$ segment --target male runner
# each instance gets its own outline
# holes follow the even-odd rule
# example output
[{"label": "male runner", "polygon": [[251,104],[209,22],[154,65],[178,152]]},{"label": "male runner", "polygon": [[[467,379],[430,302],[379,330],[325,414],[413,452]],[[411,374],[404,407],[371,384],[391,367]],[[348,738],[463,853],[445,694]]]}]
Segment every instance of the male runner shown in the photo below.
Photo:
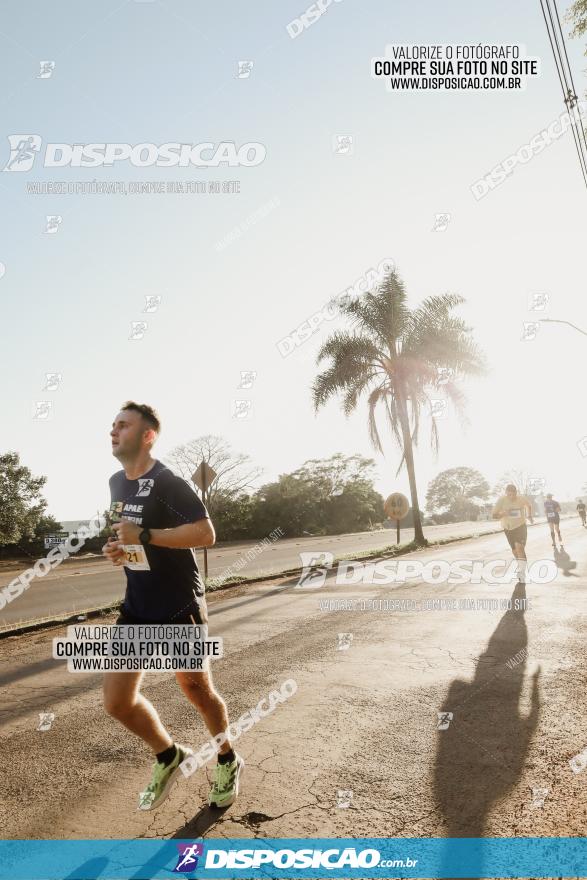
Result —
[{"label": "male runner", "polygon": [[500,519],[509,544],[517,561],[518,577],[518,584],[525,584],[526,559],[525,547],[527,535],[526,517],[533,524],[532,508],[531,503],[527,497],[518,494],[516,486],[508,483],[505,490],[505,495],[498,500],[494,507],[492,515],[494,519]]},{"label": "male runner", "polygon": [[555,500],[553,498],[552,494],[547,494],[544,504],[545,513],[550,529],[551,538],[553,547],[556,549],[555,533],[555,527],[559,540],[562,546],[562,538],[560,530],[560,516],[561,508],[559,503]]},{"label": "male runner", "polygon": [[[115,565],[124,565],[127,581],[126,595],[117,624],[165,623],[186,624],[206,624],[207,618],[204,588],[192,548],[214,545],[215,532],[205,507],[191,487],[150,454],[160,431],[160,419],[151,407],[129,401],[123,405],[111,427],[112,452],[124,467],[110,478],[111,512],[117,537],[109,539],[102,552]],[[104,677],[104,702],[106,711],[144,741],[156,755],[151,781],[139,796],[139,810],[152,810],[160,806],[180,772],[180,765],[193,750],[176,744],[163,725],[155,708],[139,691],[143,672],[107,672]],[[184,694],[199,712],[211,734],[215,736],[228,730],[229,721],[225,704],[213,685],[210,671],[175,672],[176,680]],[[219,751],[209,805],[228,807],[237,797],[244,762],[226,739]]]},{"label": "male runner", "polygon": [[585,503],[580,498],[576,508],[580,516],[582,524],[585,528],[586,525],[587,513],[587,509]]}]

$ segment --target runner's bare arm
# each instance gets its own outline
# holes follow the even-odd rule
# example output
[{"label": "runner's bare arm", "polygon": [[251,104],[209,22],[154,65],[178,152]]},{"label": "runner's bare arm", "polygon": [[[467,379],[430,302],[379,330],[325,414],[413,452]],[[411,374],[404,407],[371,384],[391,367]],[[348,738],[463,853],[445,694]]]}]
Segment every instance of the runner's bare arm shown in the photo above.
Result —
[{"label": "runner's bare arm", "polygon": [[186,549],[213,546],[216,539],[214,527],[210,519],[206,518],[170,529],[151,529],[151,545],[176,549]]},{"label": "runner's bare arm", "polygon": [[[214,528],[209,518],[203,518],[194,522],[167,529],[150,529],[151,538],[149,544],[153,546],[165,547],[172,549],[187,549],[199,547],[208,547],[214,545],[216,538]],[[132,521],[123,518],[120,522],[113,524],[113,528],[116,532],[119,542],[123,545],[140,544],[140,534],[144,527]]]},{"label": "runner's bare arm", "polygon": [[499,500],[495,505],[493,509],[492,516],[493,519],[499,519],[502,517],[501,508],[501,504]]}]

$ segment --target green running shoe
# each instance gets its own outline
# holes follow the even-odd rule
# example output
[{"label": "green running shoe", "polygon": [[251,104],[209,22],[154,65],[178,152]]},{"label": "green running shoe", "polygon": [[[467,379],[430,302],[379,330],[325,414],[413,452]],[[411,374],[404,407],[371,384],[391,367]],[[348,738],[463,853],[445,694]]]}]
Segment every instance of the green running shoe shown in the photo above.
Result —
[{"label": "green running shoe", "polygon": [[235,753],[235,760],[229,763],[221,764],[218,762],[214,770],[214,781],[208,799],[209,805],[221,808],[230,806],[237,798],[239,791],[239,778],[243,770],[245,763],[241,756]]},{"label": "green running shoe", "polygon": [[146,789],[139,794],[139,810],[146,811],[157,809],[168,796],[172,786],[180,772],[180,765],[188,755],[193,755],[193,751],[187,747],[177,745],[177,754],[174,760],[168,765],[156,761],[153,766],[152,778]]}]

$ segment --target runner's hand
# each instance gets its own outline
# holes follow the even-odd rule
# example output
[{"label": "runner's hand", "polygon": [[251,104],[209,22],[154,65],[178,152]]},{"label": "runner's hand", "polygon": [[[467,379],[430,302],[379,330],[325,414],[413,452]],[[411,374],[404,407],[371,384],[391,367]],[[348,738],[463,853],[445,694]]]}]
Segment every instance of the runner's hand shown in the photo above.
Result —
[{"label": "runner's hand", "polygon": [[136,544],[140,543],[139,538],[142,528],[132,521],[122,519],[121,521],[113,524],[113,528],[115,531],[117,536],[116,540],[125,545]]},{"label": "runner's hand", "polygon": [[107,543],[102,547],[102,552],[110,562],[118,566],[122,565],[125,557],[125,554],[120,543],[115,538],[109,537]]}]

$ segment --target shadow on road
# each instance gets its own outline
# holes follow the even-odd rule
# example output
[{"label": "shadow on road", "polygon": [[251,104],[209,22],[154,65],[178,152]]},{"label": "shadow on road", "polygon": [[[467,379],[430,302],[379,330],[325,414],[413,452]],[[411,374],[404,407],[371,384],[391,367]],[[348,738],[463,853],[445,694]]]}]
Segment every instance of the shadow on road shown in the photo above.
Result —
[{"label": "shadow on road", "polygon": [[518,583],[511,597],[511,609],[504,613],[479,660],[473,681],[454,680],[441,707],[442,713],[453,713],[439,719],[438,743],[434,777],[434,793],[445,823],[447,837],[483,838],[485,832],[488,815],[494,804],[514,788],[521,778],[530,741],[537,726],[539,711],[538,671],[533,677],[530,714],[525,718],[520,711],[520,700],[524,681],[527,657],[527,631],[522,602],[526,597],[524,585]]},{"label": "shadow on road", "polygon": [[554,548],[554,560],[558,568],[562,571],[563,575],[577,577],[578,575],[573,571],[577,566],[577,561],[570,560],[572,559],[561,543],[560,549]]},{"label": "shadow on road", "polygon": [[[165,856],[168,840],[193,841],[204,837],[206,832],[219,821],[226,811],[212,808],[206,805],[190,820],[183,825],[178,831],[162,842],[161,848],[133,874],[129,876],[129,880],[143,880],[147,877],[151,877],[155,873],[161,871]],[[190,877],[194,871],[189,871]]]},{"label": "shadow on road", "polygon": [[187,822],[172,835],[170,839],[179,839],[181,840],[202,838],[208,830],[216,824],[224,815],[229,808],[222,809],[214,808],[204,805],[194,817]]}]

